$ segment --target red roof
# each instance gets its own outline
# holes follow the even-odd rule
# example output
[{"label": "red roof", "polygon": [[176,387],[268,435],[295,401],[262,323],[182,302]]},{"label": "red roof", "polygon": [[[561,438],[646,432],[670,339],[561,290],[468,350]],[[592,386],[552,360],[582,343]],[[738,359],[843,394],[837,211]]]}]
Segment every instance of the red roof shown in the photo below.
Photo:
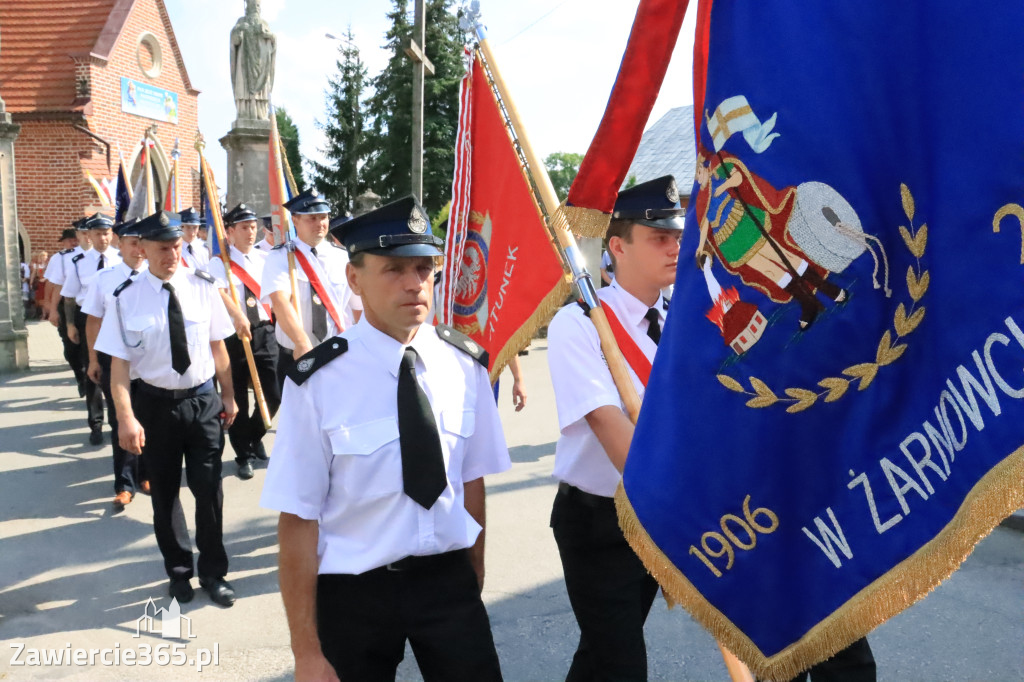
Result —
[{"label": "red roof", "polygon": [[[104,60],[108,59],[127,19],[135,0],[0,0],[0,93],[9,112],[69,112],[79,109],[75,89],[75,60],[85,60],[91,56]],[[157,2],[166,25],[174,52],[180,63],[180,55],[163,3]]]}]

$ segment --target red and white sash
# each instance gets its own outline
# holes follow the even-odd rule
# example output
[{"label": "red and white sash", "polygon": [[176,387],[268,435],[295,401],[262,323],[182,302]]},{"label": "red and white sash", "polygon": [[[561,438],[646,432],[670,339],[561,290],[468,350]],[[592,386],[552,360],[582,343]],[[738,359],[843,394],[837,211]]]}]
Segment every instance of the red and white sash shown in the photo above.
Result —
[{"label": "red and white sash", "polygon": [[640,380],[642,385],[646,388],[652,369],[652,363],[620,322],[611,305],[606,302],[602,301],[601,306],[604,311],[615,339],[626,361]]},{"label": "red and white sash", "polygon": [[[249,273],[245,270],[243,266],[231,259],[230,264],[231,274],[235,275],[243,284],[247,288],[251,291],[256,298],[258,303],[261,299],[261,293],[259,285],[255,281]],[[272,319],[272,314],[270,306],[262,304],[269,318]],[[248,305],[244,301],[243,305]]]},{"label": "red and white sash", "polygon": [[294,252],[296,258],[306,275],[314,291],[319,297],[333,321],[339,332],[345,331],[340,316],[334,306],[333,300],[327,293],[314,268],[300,249],[296,248]]}]

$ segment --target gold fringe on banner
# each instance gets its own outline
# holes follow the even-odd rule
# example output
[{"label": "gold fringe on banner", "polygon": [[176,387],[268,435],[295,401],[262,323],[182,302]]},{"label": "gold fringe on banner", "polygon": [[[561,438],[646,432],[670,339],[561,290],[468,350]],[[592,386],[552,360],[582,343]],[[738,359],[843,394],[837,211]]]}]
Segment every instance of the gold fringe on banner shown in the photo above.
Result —
[{"label": "gold fringe on banner", "polygon": [[739,657],[762,680],[788,680],[817,663],[830,657],[924,597],[953,573],[970,554],[977,543],[985,537],[1004,519],[1024,505],[1024,449],[1023,445],[1001,461],[974,486],[949,524],[919,550],[866,587],[804,635],[801,639],[772,657],[766,657],[750,639],[700,593],[658,547],[640,523],[621,482],[615,496],[619,522],[629,543],[669,597],[680,604],[718,640]]},{"label": "gold fringe on banner", "polygon": [[489,379],[492,384],[497,380],[508,363],[519,352],[528,346],[537,330],[548,323],[554,315],[563,305],[570,293],[572,287],[562,276],[553,289],[546,295],[533,313],[519,328],[499,351],[493,368],[489,374]]},{"label": "gold fringe on banner", "polygon": [[595,237],[603,239],[610,222],[611,216],[595,209],[572,206],[567,205],[564,200],[557,211],[563,214],[568,222],[569,231],[579,237],[590,238]]}]

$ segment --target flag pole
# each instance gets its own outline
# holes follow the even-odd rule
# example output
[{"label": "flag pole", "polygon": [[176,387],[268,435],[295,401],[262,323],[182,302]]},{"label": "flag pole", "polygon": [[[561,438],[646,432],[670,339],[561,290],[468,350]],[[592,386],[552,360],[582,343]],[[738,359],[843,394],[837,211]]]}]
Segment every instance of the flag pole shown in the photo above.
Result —
[{"label": "flag pole", "polygon": [[571,270],[574,281],[589,311],[588,316],[597,330],[602,348],[615,384],[631,421],[635,423],[639,415],[640,399],[629,375],[624,358],[616,342],[579,248],[562,211],[549,176],[527,137],[518,112],[499,70],[479,15],[470,12],[469,17],[474,23],[473,29],[476,34],[486,67],[509,118],[509,122],[529,165],[529,171],[538,190],[541,202],[549,218],[547,222],[555,237]]},{"label": "flag pole", "polygon": [[[510,125],[529,164],[529,170],[540,195],[541,201],[550,220],[550,227],[563,251],[585,304],[590,310],[588,316],[597,330],[608,367],[631,420],[635,424],[639,413],[640,399],[628,374],[625,361],[615,339],[596,293],[591,276],[585,267],[582,257],[545,167],[527,137],[517,109],[498,68],[479,13],[478,3],[474,3],[467,16],[476,35],[487,69],[508,116]],[[746,665],[720,643],[718,643],[728,674],[733,682],[753,682],[754,678]]]},{"label": "flag pole", "polygon": [[[220,254],[225,270],[229,290],[233,303],[241,310],[241,306],[236,289],[231,279],[231,263],[225,235],[220,205],[212,172],[203,154],[204,142],[200,136],[196,142],[196,147],[199,152],[202,178],[208,190],[208,202],[216,237],[221,246]],[[269,429],[271,425],[271,419],[256,367],[250,339],[240,336],[245,354],[255,397],[265,427]],[[211,198],[209,192],[214,193]]]},{"label": "flag pole", "polygon": [[143,147],[145,166],[144,171],[145,175],[146,195],[147,206],[143,217],[151,215],[155,212],[155,200],[153,182],[151,151],[150,145],[152,126],[146,129],[144,136]]},{"label": "flag pole", "polygon": [[[290,234],[286,224],[282,224],[283,243],[287,253],[291,294],[291,302],[298,321],[301,326],[302,316],[299,303],[296,260],[294,252],[295,248],[293,241],[289,238]],[[294,189],[294,180],[291,176],[291,171],[288,165],[286,156],[283,152],[283,147],[277,126],[276,111],[271,107],[271,136],[269,153],[274,154],[279,178],[278,186],[283,190],[283,183],[286,181],[282,169],[286,169]],[[273,206],[276,198],[282,205],[284,197],[271,197],[271,205]],[[282,216],[287,216],[287,209],[282,207]]]}]

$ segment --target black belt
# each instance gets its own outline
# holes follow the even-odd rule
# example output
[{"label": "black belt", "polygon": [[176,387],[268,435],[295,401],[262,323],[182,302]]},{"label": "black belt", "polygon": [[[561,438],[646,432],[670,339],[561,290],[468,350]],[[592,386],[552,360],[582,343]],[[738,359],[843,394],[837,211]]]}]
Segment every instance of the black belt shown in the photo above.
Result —
[{"label": "black belt", "polygon": [[461,559],[467,550],[461,549],[440,554],[421,556],[410,556],[366,572],[365,575],[383,572],[433,572],[443,568],[455,561]]},{"label": "black belt", "polygon": [[614,506],[614,502],[613,498],[606,497],[589,493],[569,484],[564,482],[560,482],[558,488],[558,494],[569,499],[591,508],[596,508],[608,506]]},{"label": "black belt", "polygon": [[273,325],[273,321],[269,320],[261,320],[258,324],[251,326],[251,329],[257,329]]},{"label": "black belt", "polygon": [[214,387],[212,378],[201,385],[186,389],[165,389],[153,386],[140,380],[135,384],[135,388],[138,392],[160,398],[170,400],[180,400],[211,392]]}]

